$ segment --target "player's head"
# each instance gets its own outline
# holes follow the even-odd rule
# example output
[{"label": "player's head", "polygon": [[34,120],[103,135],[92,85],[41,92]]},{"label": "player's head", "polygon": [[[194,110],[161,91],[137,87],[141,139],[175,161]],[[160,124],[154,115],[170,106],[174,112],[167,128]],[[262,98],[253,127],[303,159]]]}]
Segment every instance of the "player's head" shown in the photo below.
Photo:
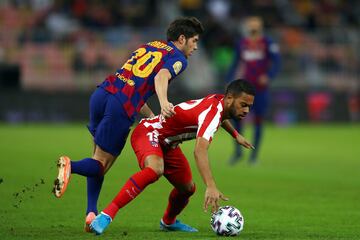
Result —
[{"label": "player's head", "polygon": [[193,52],[193,51],[197,50],[197,44],[199,40],[199,35],[203,33],[204,31],[203,25],[201,23],[197,18],[193,17],[183,17],[175,20],[171,23],[167,31],[167,41],[173,41],[177,48],[178,48],[183,52],[186,57],[189,57]]},{"label": "player's head", "polygon": [[261,18],[257,16],[249,16],[251,17],[247,17],[245,21],[245,27],[246,35],[250,37],[251,38],[257,38],[261,36],[262,35],[263,27],[263,22]]},{"label": "player's head", "polygon": [[250,108],[253,104],[255,95],[255,87],[251,83],[247,81],[242,79],[237,79],[239,80],[232,81],[227,87],[224,99],[224,119],[228,119],[230,118],[239,120],[244,118],[249,112]]}]

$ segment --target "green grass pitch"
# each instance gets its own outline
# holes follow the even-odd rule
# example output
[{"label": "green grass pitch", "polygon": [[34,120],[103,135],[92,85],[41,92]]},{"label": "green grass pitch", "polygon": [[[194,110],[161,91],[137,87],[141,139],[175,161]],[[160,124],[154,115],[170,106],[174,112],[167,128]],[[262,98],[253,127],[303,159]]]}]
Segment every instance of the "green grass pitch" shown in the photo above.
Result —
[{"label": "green grass pitch", "polygon": [[[267,125],[259,165],[249,166],[245,159],[234,167],[228,166],[227,161],[233,148],[232,139],[221,130],[217,133],[210,147],[209,154],[214,176],[219,189],[231,200],[221,203],[235,206],[240,209],[245,219],[244,231],[236,239],[360,239],[360,125],[302,125],[283,128]],[[73,124],[71,125],[24,125],[18,126],[0,125],[0,239],[95,239],[91,234],[83,232],[83,224],[86,201],[85,178],[73,175],[67,191],[63,198],[57,199],[51,194],[52,182],[56,174],[55,161],[61,154],[68,154],[73,160],[90,156],[92,149],[91,139],[84,124]],[[139,197],[120,212],[105,233],[97,239],[219,239],[209,227],[210,213],[203,213],[202,206],[204,191],[204,186],[195,167],[193,156],[194,140],[181,145],[192,166],[194,178],[197,184],[197,191],[179,219],[199,229],[199,233],[166,233],[158,231],[159,221],[166,206],[168,194],[171,188],[164,178],[149,186]],[[100,209],[104,208],[115,195],[128,177],[138,170],[137,162],[129,144],[127,144],[121,156],[106,176],[99,204]],[[250,137],[251,130],[247,129],[246,136]]]}]

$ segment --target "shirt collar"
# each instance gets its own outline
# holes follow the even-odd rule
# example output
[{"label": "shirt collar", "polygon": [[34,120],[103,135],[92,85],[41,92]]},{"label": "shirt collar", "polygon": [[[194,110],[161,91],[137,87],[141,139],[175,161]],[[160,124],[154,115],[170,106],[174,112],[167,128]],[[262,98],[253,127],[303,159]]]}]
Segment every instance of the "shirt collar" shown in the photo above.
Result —
[{"label": "shirt collar", "polygon": [[175,49],[175,51],[179,52],[180,53],[185,57],[185,55],[182,51],[178,49],[172,41],[168,41],[167,44]]}]

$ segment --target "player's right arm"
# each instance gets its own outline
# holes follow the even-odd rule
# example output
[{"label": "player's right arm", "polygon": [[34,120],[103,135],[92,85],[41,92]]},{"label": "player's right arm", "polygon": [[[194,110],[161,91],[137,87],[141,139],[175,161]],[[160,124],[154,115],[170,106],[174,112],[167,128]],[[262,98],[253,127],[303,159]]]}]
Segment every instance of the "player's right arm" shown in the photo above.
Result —
[{"label": "player's right arm", "polygon": [[155,77],[154,81],[155,83],[155,90],[158,97],[161,109],[161,114],[165,117],[167,118],[172,116],[176,113],[173,109],[173,104],[168,101],[167,93],[168,89],[169,80],[171,79],[171,74],[169,70],[164,68],[159,71]]},{"label": "player's right arm", "polygon": [[208,153],[209,141],[202,137],[197,137],[195,147],[194,154],[197,167],[202,178],[206,186],[206,189],[203,208],[204,208],[205,213],[210,206],[213,213],[219,208],[219,201],[220,199],[224,200],[228,200],[217,188],[216,184],[211,171],[208,157]]}]

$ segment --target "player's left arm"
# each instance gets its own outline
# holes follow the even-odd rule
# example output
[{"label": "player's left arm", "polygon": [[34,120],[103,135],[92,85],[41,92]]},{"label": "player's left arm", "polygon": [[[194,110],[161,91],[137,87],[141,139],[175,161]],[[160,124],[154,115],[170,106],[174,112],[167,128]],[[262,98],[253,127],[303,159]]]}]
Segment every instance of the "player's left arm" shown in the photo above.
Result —
[{"label": "player's left arm", "polygon": [[268,49],[268,54],[271,63],[267,72],[267,76],[268,76],[270,80],[275,78],[279,71],[280,71],[281,63],[281,58],[280,54],[279,45],[271,40],[272,39],[267,39]]},{"label": "player's left arm", "polygon": [[232,137],[236,139],[237,143],[245,147],[246,148],[250,149],[254,149],[254,147],[249,141],[245,139],[246,138],[239,133],[238,133],[231,123],[229,119],[225,120],[221,123],[222,128],[226,130]]},{"label": "player's left arm", "polygon": [[155,116],[155,115],[149,106],[145,103],[140,110],[140,114],[147,118],[150,118]]},{"label": "player's left arm", "polygon": [[208,155],[208,148],[210,144],[208,140],[202,137],[197,137],[195,147],[194,154],[197,167],[202,178],[206,186],[206,190],[204,200],[204,206],[203,204],[204,211],[207,211],[208,207],[211,207],[211,211],[214,212],[219,208],[219,201],[220,199],[224,200],[228,200],[217,188],[215,181],[212,174],[209,162]]}]

